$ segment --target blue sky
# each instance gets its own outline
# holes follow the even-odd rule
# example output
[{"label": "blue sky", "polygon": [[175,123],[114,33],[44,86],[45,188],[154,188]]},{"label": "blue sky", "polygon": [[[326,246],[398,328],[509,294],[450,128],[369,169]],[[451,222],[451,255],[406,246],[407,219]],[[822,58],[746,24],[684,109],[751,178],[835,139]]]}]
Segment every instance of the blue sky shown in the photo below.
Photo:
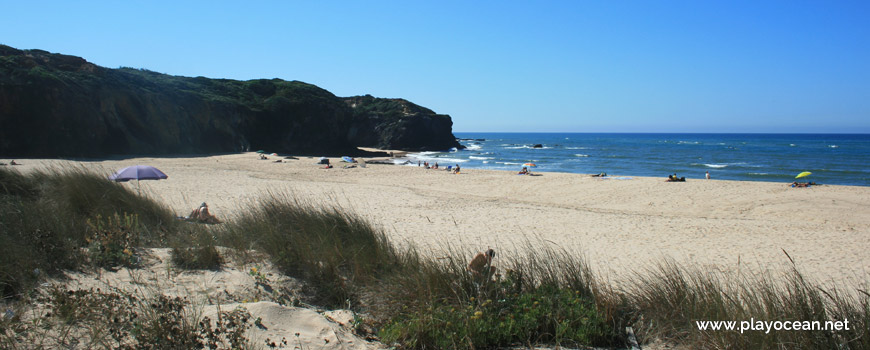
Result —
[{"label": "blue sky", "polygon": [[582,1],[505,1],[483,2],[461,1],[311,1],[241,2],[219,1],[62,1],[3,1],[0,5],[0,43],[23,49],[38,49],[80,56],[100,66],[143,68],[174,75],[238,79],[277,78],[310,82],[341,96],[368,94],[380,97],[400,97],[453,117],[455,131],[563,132],[847,132],[870,133],[870,1]]}]

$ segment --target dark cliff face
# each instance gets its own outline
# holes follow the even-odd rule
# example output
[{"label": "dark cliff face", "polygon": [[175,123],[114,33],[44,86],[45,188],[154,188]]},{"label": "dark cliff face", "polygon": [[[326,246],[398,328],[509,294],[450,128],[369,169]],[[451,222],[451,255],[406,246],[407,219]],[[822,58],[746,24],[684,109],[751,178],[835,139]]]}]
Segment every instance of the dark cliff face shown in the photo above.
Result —
[{"label": "dark cliff face", "polygon": [[[50,53],[39,50],[19,50],[0,44],[0,155],[8,157],[96,157],[110,155],[204,153],[232,152],[264,149],[273,152],[318,155],[358,154],[355,143],[348,135],[374,135],[380,125],[366,124],[369,129],[361,128],[354,121],[358,116],[343,100],[316,86],[296,81],[270,80],[241,81],[218,79],[178,77],[137,69],[108,69],[94,65],[78,57]],[[453,137],[449,127],[436,131]],[[398,133],[416,128],[398,128]],[[441,145],[437,144],[425,149],[439,149]],[[398,140],[408,136],[393,136]]]},{"label": "dark cliff face", "polygon": [[452,133],[452,121],[449,115],[442,115],[403,99],[396,99],[376,98],[369,95],[344,98],[344,100],[353,111],[354,120],[348,135],[351,142],[360,146],[413,151],[438,150],[446,150],[454,147],[463,148],[456,140]]}]

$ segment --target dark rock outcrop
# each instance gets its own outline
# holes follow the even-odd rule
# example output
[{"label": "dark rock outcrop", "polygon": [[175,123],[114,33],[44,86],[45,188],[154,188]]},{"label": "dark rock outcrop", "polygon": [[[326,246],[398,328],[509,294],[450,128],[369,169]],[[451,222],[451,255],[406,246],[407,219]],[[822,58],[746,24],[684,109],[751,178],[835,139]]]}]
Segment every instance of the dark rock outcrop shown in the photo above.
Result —
[{"label": "dark rock outcrop", "polygon": [[0,44],[0,155],[7,157],[98,157],[110,155],[223,153],[263,149],[274,152],[314,155],[360,155],[355,140],[347,135],[380,135],[382,129],[417,132],[430,126],[421,133],[436,135],[418,142],[406,140],[409,136],[393,135],[389,137],[423,149],[441,149],[443,138],[453,138],[448,117],[447,124],[425,120],[410,123],[411,127],[383,127],[377,124],[355,122],[360,117],[344,100],[319,87],[301,82],[276,79],[243,81],[172,76],[139,69],[108,69],[94,65],[79,57],[49,53],[41,50],[19,50]]},{"label": "dark rock outcrop", "polygon": [[431,110],[412,103],[403,99],[376,98],[370,95],[343,98],[353,111],[354,121],[349,131],[348,138],[355,144],[359,146],[413,151],[434,150],[447,150],[451,148],[465,148],[456,141],[452,133],[452,121],[450,116],[437,114]]}]

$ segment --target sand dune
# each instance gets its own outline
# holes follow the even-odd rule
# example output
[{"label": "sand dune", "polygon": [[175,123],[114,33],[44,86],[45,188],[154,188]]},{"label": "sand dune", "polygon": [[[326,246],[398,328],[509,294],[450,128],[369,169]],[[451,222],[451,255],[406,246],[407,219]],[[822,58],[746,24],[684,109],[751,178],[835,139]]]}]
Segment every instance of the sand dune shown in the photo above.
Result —
[{"label": "sand dune", "polygon": [[[822,282],[846,285],[870,282],[870,187],[826,186],[793,189],[782,183],[749,182],[691,179],[684,183],[666,183],[663,178],[600,179],[578,174],[546,173],[536,177],[518,176],[510,172],[466,169],[459,175],[416,167],[369,164],[366,168],[345,169],[333,158],[334,169],[321,169],[313,157],[275,163],[271,160],[258,160],[254,153],[228,155],[178,158],[141,158],[103,161],[19,160],[23,171],[48,166],[81,166],[109,173],[127,165],[144,164],[156,166],[169,175],[169,180],[140,182],[142,192],[163,201],[182,216],[205,200],[218,217],[227,218],[268,193],[287,193],[316,204],[337,205],[360,214],[382,228],[397,244],[412,244],[438,255],[447,245],[474,251],[491,247],[502,250],[521,249],[528,240],[540,240],[588,257],[592,266],[607,278],[619,282],[667,256],[683,263],[730,271],[739,269],[781,271],[789,264],[783,250],[787,251],[803,271]],[[136,182],[125,184],[135,190]],[[505,254],[496,259],[510,259]]]}]

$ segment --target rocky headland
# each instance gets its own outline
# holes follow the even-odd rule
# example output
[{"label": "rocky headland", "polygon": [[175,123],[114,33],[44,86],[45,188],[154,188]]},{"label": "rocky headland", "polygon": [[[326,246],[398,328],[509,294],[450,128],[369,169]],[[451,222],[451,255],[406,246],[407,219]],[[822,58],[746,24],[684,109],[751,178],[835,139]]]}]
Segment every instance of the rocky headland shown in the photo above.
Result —
[{"label": "rocky headland", "polygon": [[236,80],[174,76],[141,69],[125,68],[113,69],[97,66],[79,57],[34,50],[20,50],[0,44],[0,154],[9,157],[102,157],[116,155],[204,154],[259,150],[305,155],[358,155],[365,153],[356,147],[372,147],[410,151],[443,150],[461,146],[452,135],[452,119],[405,100],[376,98],[371,95],[342,98],[312,84],[278,79]]}]

